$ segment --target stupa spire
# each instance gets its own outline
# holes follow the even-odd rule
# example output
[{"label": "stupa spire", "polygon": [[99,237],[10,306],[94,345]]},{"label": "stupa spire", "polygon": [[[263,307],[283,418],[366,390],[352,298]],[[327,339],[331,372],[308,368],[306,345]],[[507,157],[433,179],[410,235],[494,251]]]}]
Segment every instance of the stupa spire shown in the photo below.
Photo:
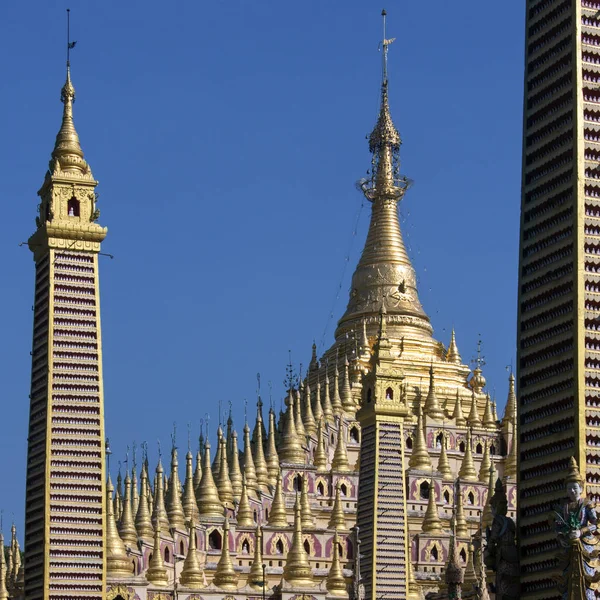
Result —
[{"label": "stupa spire", "polygon": [[239,452],[237,431],[232,431],[232,446],[231,455],[229,458],[229,475],[232,487],[234,499],[239,499],[242,492],[242,474],[239,461]]},{"label": "stupa spire", "polygon": [[446,355],[446,361],[453,363],[460,364],[461,360],[461,357],[458,350],[456,342],[455,331],[452,327],[451,338],[450,343]]},{"label": "stupa spire", "polygon": [[314,587],[312,571],[304,545],[302,531],[300,501],[297,495],[294,510],[294,530],[291,547],[287,555],[283,573],[284,579],[293,586],[308,587]]},{"label": "stupa spire", "polygon": [[423,427],[423,414],[421,406],[419,402],[418,409],[418,420],[414,434],[414,440],[412,453],[409,460],[409,467],[421,470],[430,470],[432,467],[431,459],[427,447]]},{"label": "stupa spire", "polygon": [[239,528],[244,527],[254,527],[253,511],[250,506],[245,476],[243,476],[242,490],[236,516],[237,521],[237,525]]},{"label": "stupa spire", "polygon": [[444,412],[439,405],[435,389],[435,382],[433,364],[431,364],[429,371],[429,378],[430,380],[428,394],[425,403],[424,411],[426,415],[432,418],[440,420],[444,419]]},{"label": "stupa spire", "polygon": [[339,555],[339,539],[337,530],[336,529],[332,542],[333,546],[332,551],[332,561],[326,580],[326,586],[330,595],[335,596],[347,596],[347,586],[344,578]]},{"label": "stupa spire", "polygon": [[272,408],[269,411],[269,430],[268,434],[266,458],[268,468],[270,484],[274,486],[276,483],[279,470],[279,459],[276,447],[275,432],[276,432],[275,417],[275,413]]},{"label": "stupa spire", "polygon": [[187,524],[189,532],[189,538],[188,551],[183,566],[179,581],[183,586],[196,588],[203,587],[204,581],[203,571],[198,556],[196,544],[196,534],[194,522],[190,519]]},{"label": "stupa spire", "polygon": [[256,471],[252,454],[250,440],[250,429],[248,424],[246,421],[244,428],[244,474],[247,486],[250,490],[256,491],[258,488],[258,483]]},{"label": "stupa spire", "polygon": [[386,306],[388,313],[394,316],[395,327],[413,331],[421,338],[431,339],[432,328],[418,298],[415,272],[405,248],[398,218],[398,205],[409,186],[410,181],[399,173],[401,138],[391,118],[388,95],[388,51],[395,38],[387,39],[385,31],[385,17],[384,13],[384,37],[381,45],[383,58],[380,108],[376,124],[369,138],[369,149],[372,155],[372,167],[370,173],[358,183],[366,198],[372,203],[371,220],[364,249],[352,279],[350,298],[346,311],[339,323],[336,335],[337,340],[348,331],[360,327],[364,318],[376,316],[382,305]]},{"label": "stupa spire", "polygon": [[[265,489],[269,482],[269,477],[268,466],[265,458],[262,433],[263,431],[262,412],[258,403],[257,406],[257,414],[254,432],[255,433],[253,458],[254,462],[257,480],[257,484]],[[297,419],[301,422],[301,418]]]},{"label": "stupa spire", "polygon": [[163,469],[160,457],[156,468],[154,508],[152,516],[152,524],[156,530],[159,526],[163,531],[168,532],[170,527],[169,519],[165,508],[164,497],[164,490]]},{"label": "stupa spire", "polygon": [[308,493],[308,478],[306,474],[302,478],[300,502],[301,502],[301,518],[303,530],[313,528],[315,524],[315,520],[313,516]]},{"label": "stupa spire", "polygon": [[454,411],[452,418],[454,419],[457,427],[464,427],[466,424],[466,420],[462,411],[462,403],[458,389],[457,389],[456,393],[456,397]]},{"label": "stupa spire", "polygon": [[266,583],[264,580],[263,561],[262,549],[263,539],[262,527],[256,526],[254,556],[247,582],[255,590],[261,590]]},{"label": "stupa spire", "polygon": [[138,536],[148,540],[152,539],[154,532],[150,516],[150,511],[148,501],[148,477],[146,469],[146,464],[142,462],[142,467],[140,479],[141,484],[140,489],[140,499],[135,518],[135,525]]},{"label": "stupa spire", "polygon": [[125,479],[125,487],[122,516],[118,530],[121,538],[125,544],[131,547],[136,547],[137,545],[138,538],[133,519],[132,511],[131,490],[131,479],[127,471]]},{"label": "stupa spire", "polygon": [[161,529],[160,522],[156,528],[154,535],[154,543],[152,556],[149,562],[149,567],[146,573],[146,579],[154,585],[165,586],[168,584],[168,574],[162,557],[160,541]]},{"label": "stupa spire", "polygon": [[478,481],[477,473],[475,469],[472,452],[472,447],[471,430],[468,428],[465,446],[465,451],[459,472],[459,477],[466,481]]},{"label": "stupa spire", "polygon": [[444,480],[452,480],[454,477],[450,465],[447,453],[447,438],[445,432],[442,432],[442,437],[440,454],[437,467],[437,471],[441,474]]},{"label": "stupa spire", "polygon": [[177,448],[175,444],[175,438],[173,433],[173,442],[171,452],[171,471],[169,481],[169,487],[167,493],[167,512],[171,526],[178,529],[185,530],[185,517],[181,499],[181,483],[179,478],[178,465],[178,457]]},{"label": "stupa spire", "polygon": [[310,386],[307,380],[303,390],[304,394],[303,411],[304,411],[303,418],[305,431],[307,435],[314,436],[316,433],[317,427],[315,419],[313,413],[312,408],[311,391]]},{"label": "stupa spire", "polygon": [[199,512],[201,517],[220,517],[223,513],[223,505],[219,497],[219,494],[213,476],[211,467],[210,444],[207,439],[205,445],[204,462],[202,472],[202,478],[199,487],[199,492],[197,498]]},{"label": "stupa spire", "polygon": [[338,420],[338,434],[337,441],[332,461],[332,470],[342,472],[347,472],[352,470],[349,464],[345,437],[346,435],[346,429],[341,416]]},{"label": "stupa spire", "polygon": [[321,419],[318,424],[317,435],[317,444],[314,455],[313,459],[313,463],[317,470],[321,471],[327,469],[327,455],[324,444],[323,431],[323,419]]},{"label": "stupa spire", "polygon": [[0,600],[8,600],[9,597],[8,592],[6,585],[7,573],[7,567],[4,552],[4,538],[2,533],[0,531],[0,596]]},{"label": "stupa spire", "polygon": [[225,516],[223,531],[222,551],[216,570],[213,582],[216,586],[227,591],[232,591],[237,589],[238,575],[235,571],[231,558],[229,550],[229,521],[228,516]]},{"label": "stupa spire", "polygon": [[199,519],[199,513],[194,491],[193,470],[193,454],[188,450],[186,457],[186,475],[184,484],[183,501],[183,508],[186,519],[189,522],[196,523]]},{"label": "stupa spire", "polygon": [[435,483],[432,478],[430,482],[428,503],[422,525],[422,529],[424,532],[435,533],[442,533],[442,523],[440,518],[436,501]]},{"label": "stupa spire", "polygon": [[341,494],[340,490],[341,484],[339,480],[336,483],[335,490],[336,488],[334,502],[331,514],[328,525],[328,528],[337,530],[340,529],[345,530],[346,528],[345,516],[344,513],[341,498]]},{"label": "stupa spire", "polygon": [[279,471],[277,477],[277,481],[274,495],[268,519],[269,526],[274,527],[287,527],[288,525],[284,497],[283,499],[282,480],[281,471]]},{"label": "stupa spire", "polygon": [[120,537],[116,526],[114,510],[112,499],[114,490],[112,482],[109,475],[106,488],[107,499],[106,542],[106,566],[108,575],[116,577],[128,577],[131,573],[130,564],[124,544]]},{"label": "stupa spire", "polygon": [[221,443],[221,453],[220,457],[221,461],[217,483],[217,487],[221,501],[226,506],[231,506],[233,501],[233,490],[231,481],[229,475],[229,471],[227,459],[227,455],[226,442],[225,438],[221,438],[220,445]]}]

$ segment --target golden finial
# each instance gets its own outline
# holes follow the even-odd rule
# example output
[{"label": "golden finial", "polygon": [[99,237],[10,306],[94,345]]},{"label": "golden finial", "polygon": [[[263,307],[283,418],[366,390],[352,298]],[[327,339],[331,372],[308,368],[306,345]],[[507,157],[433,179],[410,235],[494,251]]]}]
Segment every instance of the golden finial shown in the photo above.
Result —
[{"label": "golden finial", "polygon": [[250,431],[247,421],[244,427],[244,473],[248,489],[256,492],[258,489],[258,484],[256,472],[251,450],[250,437]]},{"label": "golden finial", "polygon": [[497,413],[497,409],[496,402],[494,399],[491,403],[492,411],[492,416],[494,423],[497,423],[499,421]]},{"label": "golden finial", "polygon": [[340,416],[338,419],[338,433],[337,442],[332,461],[332,471],[345,472],[351,471],[350,464],[349,466],[345,435],[346,437],[346,429],[345,429],[343,420]]},{"label": "golden finial", "polygon": [[262,415],[259,407],[257,411],[257,417],[254,431],[255,435],[253,459],[257,480],[257,485],[265,489],[267,488],[269,481],[269,477],[268,466],[264,455],[263,438],[262,434],[263,430]]},{"label": "golden finial", "polygon": [[236,516],[237,520],[237,528],[250,528],[255,526],[253,515],[253,512],[250,506],[245,476],[243,477],[242,490]]},{"label": "golden finial", "polygon": [[429,371],[429,381],[430,379],[428,394],[425,402],[424,411],[426,415],[434,419],[443,420],[444,416],[444,411],[440,408],[435,391],[435,385],[433,364],[431,364]]},{"label": "golden finial", "polygon": [[429,490],[429,494],[428,503],[422,524],[422,528],[423,532],[432,533],[442,533],[442,523],[440,518],[436,501],[435,484],[433,479],[431,479]]},{"label": "golden finial", "polygon": [[195,526],[193,520],[188,520],[189,539],[188,550],[179,579],[181,585],[191,588],[199,588],[204,586],[204,577],[202,568],[199,559],[197,551]]},{"label": "golden finial", "polygon": [[160,527],[163,531],[168,532],[170,527],[170,522],[165,508],[164,497],[164,488],[163,469],[160,457],[156,469],[155,487],[154,508],[152,516],[152,523],[155,529],[160,525]]},{"label": "golden finial", "polygon": [[255,590],[262,590],[266,583],[264,577],[262,549],[263,539],[262,527],[256,526],[254,556],[247,581],[248,585]]},{"label": "golden finial", "polygon": [[[72,42],[68,39],[67,48],[66,81],[61,91],[61,100],[64,106],[61,126],[57,135],[50,165],[50,174],[57,174],[61,172],[72,173],[79,173],[91,176],[89,167],[84,159],[84,155],[80,145],[79,138],[73,122],[73,104],[75,100],[75,90],[71,82],[70,61],[70,50],[75,47],[76,42]],[[67,14],[68,20],[68,32],[70,27],[70,14],[68,10]]]},{"label": "golden finial", "polygon": [[[349,362],[346,354],[344,355],[343,372],[343,381],[341,391],[342,406],[348,413],[354,414],[356,408],[351,389],[349,370]],[[364,334],[366,339],[366,328]]]},{"label": "golden finial", "polygon": [[155,530],[154,537],[154,543],[152,555],[149,562],[149,566],[146,572],[146,579],[152,584],[158,586],[166,586],[168,583],[168,573],[163,561],[161,550],[160,538],[161,532],[161,526],[159,522]]},{"label": "golden finial", "polygon": [[288,527],[287,514],[283,495],[283,491],[281,471],[278,471],[275,491],[268,519],[268,525],[272,527]]},{"label": "golden finial", "polygon": [[197,500],[199,511],[201,517],[219,517],[223,515],[223,505],[219,497],[219,494],[212,473],[210,451],[210,444],[207,439],[205,443],[204,463],[202,470],[202,477],[199,488],[199,492]]},{"label": "golden finial", "polygon": [[471,405],[469,414],[467,420],[470,428],[477,427],[479,428],[482,427],[482,423],[479,414],[477,406],[477,401],[475,391],[472,391]]},{"label": "golden finial", "polygon": [[7,580],[7,567],[5,558],[4,547],[4,536],[0,531],[0,600],[8,600],[9,596],[6,584]]},{"label": "golden finial", "polygon": [[237,589],[238,575],[235,571],[231,558],[229,550],[229,519],[226,514],[223,527],[223,538],[221,555],[219,560],[217,566],[213,581],[214,585],[226,591],[233,591]]},{"label": "golden finial", "polygon": [[269,481],[272,486],[276,486],[277,477],[279,470],[279,459],[276,447],[275,434],[276,429],[275,420],[275,414],[272,408],[269,409],[269,428],[267,444],[267,451],[266,458],[269,475]]},{"label": "golden finial", "polygon": [[237,431],[232,431],[232,450],[231,455],[229,458],[229,475],[232,487],[234,499],[239,499],[242,492],[242,474],[239,461],[239,452]]},{"label": "golden finial", "polygon": [[335,494],[334,503],[328,525],[329,529],[336,529],[346,530],[346,523],[341,498],[341,490],[340,492],[341,484],[339,480],[337,480],[335,488]]},{"label": "golden finial", "polygon": [[347,585],[343,575],[339,554],[339,538],[337,529],[334,534],[332,552],[333,556],[332,561],[326,580],[326,586],[330,595],[335,596],[347,596]]},{"label": "golden finial", "polygon": [[317,371],[317,383],[315,389],[314,400],[313,413],[316,423],[319,423],[324,416],[321,399],[321,387],[319,375]]},{"label": "golden finial", "polygon": [[468,524],[464,512],[463,498],[459,480],[456,480],[455,487],[455,516],[454,514],[455,522],[456,532],[459,537],[468,537]]},{"label": "golden finial", "polygon": [[122,517],[118,529],[120,537],[125,544],[131,547],[137,547],[138,538],[134,523],[132,512],[131,491],[131,480],[128,471],[125,478],[125,488]]},{"label": "golden finial", "polygon": [[485,428],[492,429],[496,429],[496,422],[493,415],[491,403],[491,399],[488,392],[486,396],[486,402],[483,419],[483,425]]},{"label": "golden finial", "polygon": [[494,494],[495,488],[494,488],[496,477],[495,470],[492,462],[488,475],[488,488],[486,500],[483,511],[482,516],[482,523],[483,527],[491,526],[493,519],[493,515],[491,501]]},{"label": "golden finial", "polygon": [[226,441],[223,437],[220,442],[221,446],[221,452],[220,456],[221,460],[218,479],[217,480],[217,488],[221,502],[226,506],[231,506],[233,502],[233,490],[229,475],[229,471],[227,459]]},{"label": "golden finial", "polygon": [[328,375],[328,365],[326,365],[325,370],[325,377],[323,389],[323,412],[326,422],[333,423],[335,422],[334,417],[334,413],[330,397],[330,381]]},{"label": "golden finial", "polygon": [[129,577],[131,574],[131,565],[127,556],[126,550],[117,530],[112,499],[114,490],[110,475],[107,482],[107,493],[106,538],[106,562],[107,574],[112,577]]},{"label": "golden finial", "polygon": [[450,343],[446,355],[446,361],[451,363],[460,364],[462,360],[457,347],[455,336],[455,331],[452,327],[451,338]]},{"label": "golden finial", "polygon": [[294,509],[294,530],[291,547],[287,555],[282,577],[293,586],[306,587],[313,587],[313,583],[312,570],[309,563],[308,556],[304,547],[304,543],[302,531],[300,502],[297,494]]},{"label": "golden finial", "polygon": [[193,470],[193,454],[188,450],[186,457],[186,475],[184,484],[183,499],[183,509],[185,516],[187,522],[197,523],[199,520],[199,513],[194,491]]},{"label": "golden finial", "polygon": [[303,418],[305,431],[308,436],[316,436],[317,427],[316,422],[314,418],[312,407],[311,392],[309,384],[307,379],[304,389],[304,398],[303,407],[304,411]]},{"label": "golden finial", "polygon": [[503,423],[507,421],[515,425],[516,405],[517,401],[515,391],[515,378],[512,371],[509,376],[509,390],[503,419]]},{"label": "golden finial", "polygon": [[322,417],[318,424],[317,437],[317,444],[314,455],[313,460],[314,465],[318,471],[323,471],[327,469],[327,465],[328,461],[327,453],[325,449],[323,431],[323,419]]},{"label": "golden finial", "polygon": [[343,406],[339,388],[339,372],[338,368],[339,358],[336,352],[336,359],[334,373],[333,396],[332,405],[333,411],[335,416],[339,416],[343,411]]},{"label": "golden finial", "polygon": [[294,422],[296,430],[297,435],[301,443],[306,439],[306,433],[302,419],[301,396],[299,390],[294,390]]},{"label": "golden finial", "polygon": [[482,459],[479,472],[479,481],[483,483],[487,482],[489,478],[490,470],[492,469],[492,465],[490,457],[490,452],[489,445],[485,439],[483,443],[484,449]]},{"label": "golden finial", "polygon": [[472,452],[471,429],[468,429],[463,460],[459,472],[459,477],[466,481],[478,481],[477,473],[474,464]]},{"label": "golden finial", "polygon": [[223,439],[223,433],[220,424],[217,430],[217,446],[214,460],[212,466],[212,471],[214,480],[218,481],[219,474],[221,462],[222,445],[221,442]]},{"label": "golden finial", "polygon": [[418,409],[418,421],[414,433],[414,440],[412,452],[409,461],[409,467],[420,470],[430,470],[432,467],[431,459],[428,451],[423,428],[423,411],[419,402]]},{"label": "golden finial", "polygon": [[288,398],[288,407],[286,413],[284,427],[283,438],[279,453],[281,463],[301,464],[305,464],[306,460],[304,451],[301,445],[296,432],[294,420],[294,399],[291,391]]},{"label": "golden finial", "polygon": [[513,433],[512,438],[510,445],[510,449],[506,457],[504,468],[504,477],[516,478],[517,470],[517,437],[516,433]]},{"label": "golden finial", "polygon": [[152,539],[154,532],[150,516],[148,501],[148,490],[146,466],[143,462],[140,479],[141,480],[140,499],[135,519],[135,525],[138,536],[145,539]]},{"label": "golden finial", "polygon": [[301,502],[301,517],[303,530],[314,528],[315,522],[314,517],[313,517],[308,494],[308,478],[306,473],[302,478],[300,502]]},{"label": "golden finial", "polygon": [[462,411],[462,404],[458,388],[456,392],[456,397],[454,411],[452,418],[454,420],[457,427],[464,427],[467,423]]},{"label": "golden finial", "polygon": [[442,476],[444,480],[450,480],[455,479],[451,469],[447,453],[447,438],[445,432],[442,432],[442,437],[440,455],[438,461],[437,470]]}]

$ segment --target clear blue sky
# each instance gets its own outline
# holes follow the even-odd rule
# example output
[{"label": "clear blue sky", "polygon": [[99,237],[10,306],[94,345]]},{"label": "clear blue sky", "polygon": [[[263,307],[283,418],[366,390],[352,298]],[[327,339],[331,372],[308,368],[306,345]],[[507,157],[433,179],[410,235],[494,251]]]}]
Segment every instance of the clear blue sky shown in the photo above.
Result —
[{"label": "clear blue sky", "polygon": [[[257,372],[272,383],[278,407],[289,349],[295,362],[308,363],[313,338],[327,347],[346,304],[350,277],[362,248],[368,223],[368,206],[362,212],[354,243],[352,233],[362,198],[353,185],[371,165],[365,136],[374,126],[379,101],[381,5],[364,1],[245,2],[240,0],[205,2],[57,2],[2,2],[0,7],[1,105],[2,113],[0,199],[4,226],[0,241],[2,284],[0,298],[0,507],[21,526],[23,520],[34,271],[31,252],[18,244],[34,232],[37,198],[61,119],[60,89],[64,81],[65,9],[70,5],[72,38],[78,42],[71,58],[76,92],[75,121],[86,156],[99,183],[101,223],[110,229],[102,249],[116,258],[101,258],[102,314],[107,432],[117,461],[129,442],[148,440],[154,461],[158,437],[167,447],[174,420],[178,423],[179,447],[186,447],[187,423],[192,422],[195,448],[200,419],[209,411],[217,421],[217,401],[233,402],[236,425],[241,426],[245,397],[253,415]],[[453,325],[464,361],[474,358],[478,334],[482,335],[489,387],[503,409],[507,388],[506,365],[514,361],[520,188],[524,8],[515,0],[500,5],[472,0],[431,0],[426,7],[420,2],[388,2],[388,36],[398,38],[390,50],[390,98],[393,117],[403,138],[402,171],[416,181],[401,206],[403,232],[418,275],[421,300],[433,323],[436,337],[447,343]]]}]

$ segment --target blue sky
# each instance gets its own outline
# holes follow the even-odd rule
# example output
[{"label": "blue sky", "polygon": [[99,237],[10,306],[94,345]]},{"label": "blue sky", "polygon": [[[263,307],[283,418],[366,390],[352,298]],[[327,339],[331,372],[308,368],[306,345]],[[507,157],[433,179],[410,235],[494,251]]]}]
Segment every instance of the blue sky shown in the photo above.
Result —
[{"label": "blue sky", "polygon": [[[365,136],[374,126],[379,102],[381,5],[357,0],[286,2],[84,2],[3,2],[0,7],[1,101],[2,115],[0,198],[4,227],[0,240],[2,282],[0,298],[0,503],[6,519],[23,520],[34,270],[30,251],[18,245],[34,232],[37,198],[61,119],[60,89],[64,81],[65,9],[70,5],[72,38],[78,42],[72,56],[72,75],[77,94],[74,115],[82,146],[99,184],[101,223],[110,229],[102,250],[115,256],[101,259],[102,310],[106,419],[115,461],[124,458],[126,444],[146,440],[155,458],[157,438],[167,447],[173,422],[178,424],[179,447],[185,447],[189,422],[195,446],[200,420],[208,411],[217,422],[217,401],[232,402],[237,427],[242,425],[245,398],[253,415],[257,372],[261,373],[264,397],[270,380],[278,408],[290,349],[294,362],[307,364],[313,339],[326,349],[346,304],[350,278],[364,242],[369,213],[354,185],[371,165]],[[494,4],[430,0],[425,11],[421,3],[388,2],[388,37],[397,37],[389,52],[391,112],[403,139],[401,170],[416,182],[401,205],[401,226],[418,275],[421,302],[433,321],[436,337],[447,343],[453,325],[464,361],[474,358],[479,333],[482,337],[489,388],[503,409],[507,388],[507,367],[515,358],[518,235],[520,190],[524,10],[517,1]]]}]

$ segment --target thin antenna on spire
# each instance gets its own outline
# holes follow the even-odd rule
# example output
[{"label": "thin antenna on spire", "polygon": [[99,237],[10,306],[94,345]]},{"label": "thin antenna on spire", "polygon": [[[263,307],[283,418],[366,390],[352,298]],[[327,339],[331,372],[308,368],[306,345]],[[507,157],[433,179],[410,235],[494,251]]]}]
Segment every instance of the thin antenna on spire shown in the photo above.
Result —
[{"label": "thin antenna on spire", "polygon": [[129,466],[129,454],[130,448],[128,444],[126,447],[126,450],[125,465],[126,472],[128,472]]},{"label": "thin antenna on spire", "polygon": [[188,452],[192,451],[191,450],[191,424],[189,421],[187,425],[188,431]]},{"label": "thin antenna on spire", "polygon": [[219,427],[221,425],[222,415],[222,402],[223,401],[219,400],[218,405]]},{"label": "thin antenna on spire", "polygon": [[112,453],[110,446],[109,438],[106,438],[105,443],[105,452],[107,463],[107,470],[110,474],[110,456]]},{"label": "thin antenna on spire", "polygon": [[256,376],[257,380],[257,396],[260,397],[261,383],[261,379],[260,372],[257,372]]},{"label": "thin antenna on spire", "polygon": [[75,41],[71,42],[70,37],[70,9],[68,8],[66,9],[67,15],[67,56],[66,65],[68,70],[70,66],[70,50],[74,48],[77,42]]},{"label": "thin antenna on spire", "polygon": [[270,408],[272,411],[273,407],[272,390],[272,382],[270,381],[268,381],[269,391]]},{"label": "thin antenna on spire", "polygon": [[209,438],[209,432],[210,414],[208,413],[205,414],[206,432],[206,439],[208,442]]},{"label": "thin antenna on spire", "polygon": [[387,13],[384,8],[381,13],[383,22],[383,39],[380,45],[383,49],[382,66],[382,82],[384,85],[387,84],[387,64],[388,46],[395,41],[396,38],[386,39],[386,19]]},{"label": "thin antenna on spire", "polygon": [[244,399],[244,421],[246,425],[247,423],[247,399]]},{"label": "thin antenna on spire", "polygon": [[158,448],[158,450],[159,462],[162,456],[161,445],[160,439],[158,439],[157,442]]},{"label": "thin antenna on spire", "polygon": [[134,440],[132,445],[133,461],[133,467],[134,471],[136,471],[137,465],[136,455],[137,451],[137,446],[135,441]]},{"label": "thin antenna on spire", "polygon": [[173,424],[173,432],[171,436],[172,442],[172,450],[174,450],[177,448],[176,443],[176,436],[177,426],[175,421]]}]

